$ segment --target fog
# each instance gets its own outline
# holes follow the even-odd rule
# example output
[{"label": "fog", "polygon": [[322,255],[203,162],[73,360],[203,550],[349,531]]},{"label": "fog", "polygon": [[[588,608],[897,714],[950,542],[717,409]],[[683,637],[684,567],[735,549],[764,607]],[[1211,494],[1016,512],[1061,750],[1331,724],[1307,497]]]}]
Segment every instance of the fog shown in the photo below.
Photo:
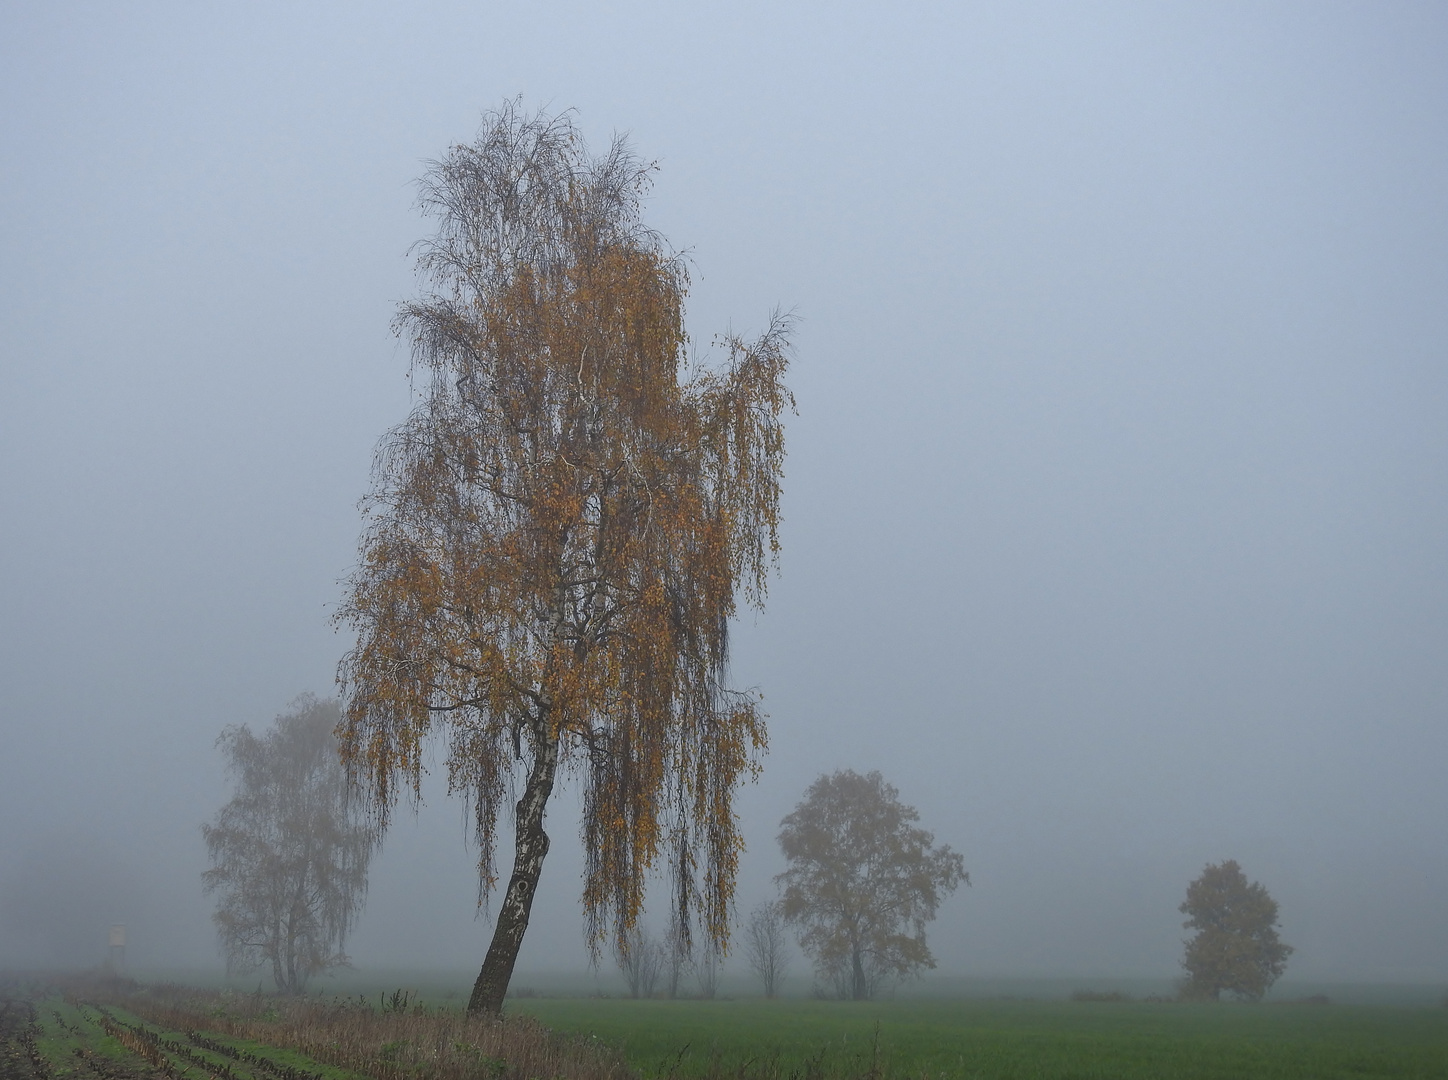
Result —
[{"label": "fog", "polygon": [[[0,20],[0,966],[99,963],[111,922],[126,923],[132,967],[218,969],[199,828],[230,795],[215,737],[229,723],[263,727],[303,690],[328,695],[346,640],[330,624],[355,552],[374,445],[410,408],[406,349],[388,329],[396,304],[416,291],[408,247],[429,230],[412,206],[417,176],[507,97],[577,113],[596,148],[620,130],[659,168],[647,219],[693,260],[690,328],[702,352],[717,331],[758,332],[776,304],[799,313],[780,568],[763,615],[742,618],[734,635],[733,678],[764,693],[772,744],[759,783],[742,790],[741,913],[772,894],[778,823],[821,771],[878,768],[972,873],[928,931],[941,974],[1172,978],[1180,969],[1184,888],[1206,863],[1234,858],[1279,901],[1291,979],[1448,981],[1448,201],[1448,10],[1438,3],[1310,3],[726,4],[709,13],[681,4],[6,4]],[[487,945],[461,813],[433,772],[417,813],[400,815],[372,869],[369,905],[349,944],[358,968],[475,966]],[[567,791],[548,817],[554,842],[520,969],[584,968],[575,795]]]}]

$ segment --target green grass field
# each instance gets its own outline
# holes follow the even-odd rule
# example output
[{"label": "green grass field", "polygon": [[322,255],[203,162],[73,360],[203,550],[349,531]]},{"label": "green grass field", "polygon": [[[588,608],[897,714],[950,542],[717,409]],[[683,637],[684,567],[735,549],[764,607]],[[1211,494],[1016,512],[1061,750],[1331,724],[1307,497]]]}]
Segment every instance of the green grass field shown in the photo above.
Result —
[{"label": "green grass field", "polygon": [[[958,1080],[968,1078],[1308,1078],[1441,1077],[1448,1080],[1448,1009],[1419,995],[1392,1003],[1181,1004],[1140,1000],[1098,1001],[940,996],[865,1003],[786,999],[644,1001],[599,997],[528,997],[510,998],[505,1024],[463,1016],[456,988],[440,984],[440,998],[420,999],[415,991],[294,999],[172,986],[127,989],[101,982],[90,988],[79,982],[63,997],[54,989],[20,986],[0,995],[0,1080],[523,1080],[628,1080],[630,1069],[645,1080]],[[567,1037],[554,1037],[528,1017]]]},{"label": "green grass field", "polygon": [[622,999],[520,999],[509,1002],[510,1011],[529,1013],[556,1030],[592,1036],[623,1049],[630,1065],[646,1077],[857,1077],[871,1074],[902,1078],[1221,1078],[1305,1078],[1448,1077],[1448,1008],[1285,1004],[1084,1003],[1053,1001],[920,1000],[861,1003],[810,1001],[637,1001]]}]

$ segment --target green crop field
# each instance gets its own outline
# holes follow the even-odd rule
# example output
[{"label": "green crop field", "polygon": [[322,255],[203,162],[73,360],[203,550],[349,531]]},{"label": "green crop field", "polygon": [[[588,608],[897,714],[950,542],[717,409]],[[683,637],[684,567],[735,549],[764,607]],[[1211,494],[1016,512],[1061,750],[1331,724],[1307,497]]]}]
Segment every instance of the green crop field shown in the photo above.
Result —
[{"label": "green crop field", "polygon": [[529,1013],[556,1030],[599,1039],[622,1049],[629,1065],[646,1077],[811,1077],[1030,1078],[1303,1078],[1448,1077],[1448,1008],[1283,1004],[1255,1005],[1118,1002],[922,1000],[863,1003],[808,1001],[638,1001],[619,999],[524,999],[510,1002],[510,1011]]},{"label": "green crop field", "polygon": [[510,1000],[503,1022],[464,1015],[452,990],[441,1001],[420,999],[415,991],[298,998],[181,986],[72,982],[62,989],[37,980],[0,982],[0,1080],[639,1080],[964,1080],[968,1078],[1310,1078],[1441,1077],[1448,1080],[1448,1008],[1426,1004],[1194,1004],[1123,1000],[1073,1001],[938,997],[865,1003],[806,1000],[651,1000],[521,997]]}]

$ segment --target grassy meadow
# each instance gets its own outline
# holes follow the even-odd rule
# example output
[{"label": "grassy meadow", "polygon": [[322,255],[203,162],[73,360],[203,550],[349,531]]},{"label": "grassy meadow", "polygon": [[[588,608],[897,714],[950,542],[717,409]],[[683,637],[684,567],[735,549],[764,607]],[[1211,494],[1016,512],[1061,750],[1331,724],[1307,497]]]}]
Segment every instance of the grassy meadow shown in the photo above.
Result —
[{"label": "grassy meadow", "polygon": [[925,999],[860,1003],[801,1000],[641,1001],[622,999],[523,999],[510,1002],[510,1011],[530,1014],[552,1029],[618,1046],[630,1066],[644,1077],[775,1077],[1062,1078],[1301,1078],[1448,1077],[1448,1010],[1442,1007],[1298,1004],[1186,1004],[1132,1001],[1110,1002],[954,1000]]},{"label": "grassy meadow", "polygon": [[460,987],[440,982],[422,994],[419,989],[315,994],[300,998],[167,983],[0,981],[0,1080],[652,1080],[962,1080],[980,1078],[1307,1078],[1448,1077],[1448,1008],[1421,993],[1390,1003],[1318,1001],[1199,1004],[1129,998],[1120,991],[1097,993],[1099,1000],[927,996],[863,1003],[792,999],[639,1000],[601,996],[518,996],[510,999],[503,1022],[463,1015]]}]

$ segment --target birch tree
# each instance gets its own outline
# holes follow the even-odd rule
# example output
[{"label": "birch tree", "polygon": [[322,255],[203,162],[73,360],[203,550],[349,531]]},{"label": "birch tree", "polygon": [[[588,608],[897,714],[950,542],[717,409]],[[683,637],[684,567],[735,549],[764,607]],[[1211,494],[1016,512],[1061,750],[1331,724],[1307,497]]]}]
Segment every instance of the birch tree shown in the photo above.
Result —
[{"label": "birch tree", "polygon": [[246,725],[226,729],[218,740],[237,783],[235,795],[202,830],[213,866],[202,875],[206,891],[219,894],[214,920],[229,972],[268,967],[279,992],[303,993],[310,978],[346,964],[345,937],[362,909],[375,833],[351,801],[334,730],[341,716],[337,703],[303,695],[259,738]]},{"label": "birch tree", "polygon": [[[776,316],[757,340],[725,335],[715,365],[692,362],[684,322],[686,265],[641,219],[641,201],[652,172],[621,138],[593,157],[569,114],[528,116],[513,102],[487,117],[474,143],[453,147],[426,172],[420,202],[439,226],[417,258],[425,294],[401,307],[395,327],[410,342],[419,404],[380,446],[360,558],[339,617],[357,639],[341,666],[344,753],[384,828],[400,794],[418,794],[423,743],[435,732],[446,736],[449,787],[471,803],[481,902],[502,886],[494,934],[470,998],[470,1011],[500,1011],[550,842],[543,821],[559,777],[575,776],[585,793],[581,832],[587,857],[582,899],[591,947],[625,944],[642,908],[646,872],[666,859],[682,929],[725,947],[740,841],[733,808],[734,788],[755,771],[767,735],[756,697],[726,684],[730,621],[740,601],[760,607],[777,551],[787,365],[789,318]],[[505,878],[496,870],[500,812],[514,790],[512,868]]]}]

